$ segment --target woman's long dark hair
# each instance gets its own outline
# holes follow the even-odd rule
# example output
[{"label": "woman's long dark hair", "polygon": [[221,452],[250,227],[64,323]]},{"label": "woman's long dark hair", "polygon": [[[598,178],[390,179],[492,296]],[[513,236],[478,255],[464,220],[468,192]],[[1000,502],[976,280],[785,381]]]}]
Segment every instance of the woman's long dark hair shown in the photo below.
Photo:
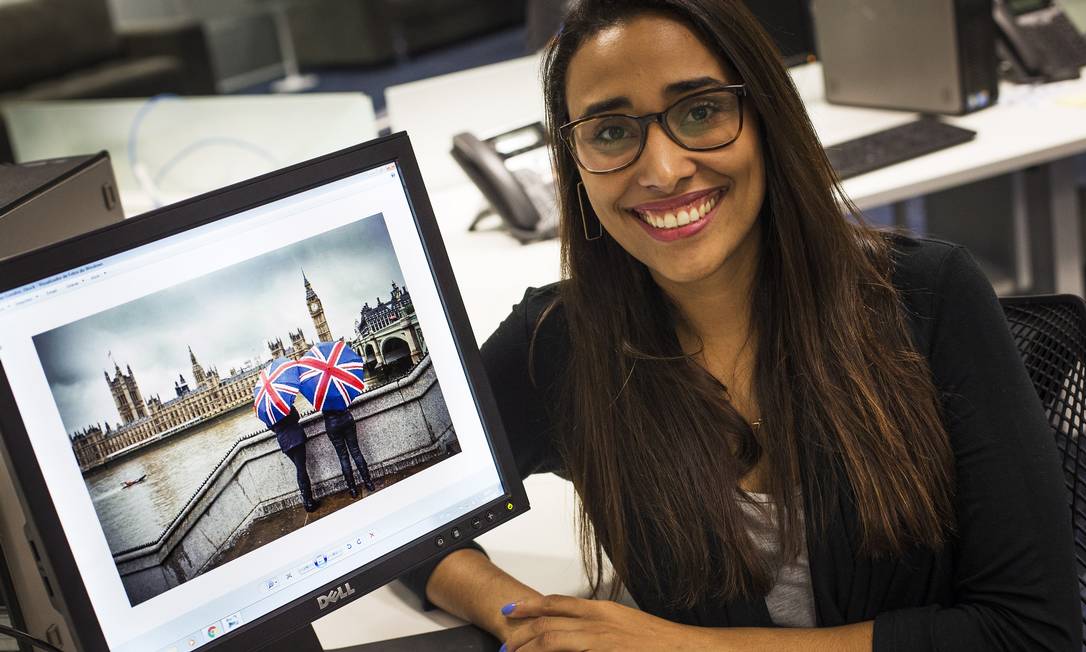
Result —
[{"label": "woman's long dark hair", "polygon": [[[581,536],[585,562],[597,595],[604,583],[603,554],[608,556],[619,581],[673,608],[688,608],[707,598],[732,599],[762,595],[771,587],[775,559],[767,559],[750,539],[738,492],[739,480],[760,461],[768,463],[770,492],[777,505],[780,554],[791,559],[802,546],[804,491],[812,532],[821,532],[839,499],[853,501],[858,516],[861,550],[869,555],[900,554],[912,546],[940,547],[953,527],[953,458],[926,360],[914,350],[891,277],[890,245],[882,234],[844,219],[843,212],[859,213],[843,193],[777,51],[758,23],[738,0],[584,0],[574,5],[559,35],[546,48],[543,65],[546,117],[559,193],[563,278],[558,301],[568,322],[572,351],[561,410],[563,456],[581,502]],[[766,193],[760,215],[761,241],[750,319],[756,344],[753,389],[763,419],[757,432],[737,413],[724,388],[681,351],[676,332],[677,311],[642,265],[609,236],[586,241],[577,194],[578,167],[559,139],[558,127],[569,120],[565,90],[569,61],[587,37],[649,11],[683,21],[746,84],[759,121],[766,176]]]}]

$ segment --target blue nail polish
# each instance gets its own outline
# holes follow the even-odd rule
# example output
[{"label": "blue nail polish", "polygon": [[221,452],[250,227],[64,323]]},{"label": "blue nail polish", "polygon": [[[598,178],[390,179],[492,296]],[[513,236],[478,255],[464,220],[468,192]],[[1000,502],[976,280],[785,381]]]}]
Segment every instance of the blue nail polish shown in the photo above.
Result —
[{"label": "blue nail polish", "polygon": [[[501,608],[501,613],[506,616],[510,615],[514,610],[517,604],[513,603],[509,603]],[[505,652],[503,649],[499,652]]]},{"label": "blue nail polish", "polygon": [[499,652],[507,652],[507,648],[505,644],[503,643],[501,647],[499,648]]}]

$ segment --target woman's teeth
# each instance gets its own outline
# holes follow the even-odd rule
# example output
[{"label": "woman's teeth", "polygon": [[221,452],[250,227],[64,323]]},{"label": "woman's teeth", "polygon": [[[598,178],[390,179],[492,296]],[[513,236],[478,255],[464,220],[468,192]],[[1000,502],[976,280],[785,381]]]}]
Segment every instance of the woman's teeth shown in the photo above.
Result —
[{"label": "woman's teeth", "polygon": [[701,203],[686,207],[674,212],[670,211],[662,213],[643,211],[636,211],[639,218],[649,225],[659,229],[670,229],[682,227],[699,220],[710,212],[716,204],[718,196],[713,195]]}]

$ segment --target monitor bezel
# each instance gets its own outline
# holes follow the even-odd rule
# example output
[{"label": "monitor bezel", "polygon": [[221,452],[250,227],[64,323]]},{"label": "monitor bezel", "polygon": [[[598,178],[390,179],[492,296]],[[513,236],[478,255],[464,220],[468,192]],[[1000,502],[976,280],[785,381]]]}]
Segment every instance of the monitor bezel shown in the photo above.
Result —
[{"label": "monitor bezel", "polygon": [[[452,336],[482,420],[483,429],[494,456],[505,495],[351,572],[340,574],[315,590],[276,609],[236,631],[200,647],[217,652],[252,650],[277,641],[441,554],[460,548],[480,534],[529,509],[527,495],[517,469],[440,232],[407,133],[399,132],[167,206],[0,262],[0,293],[237,214],[387,164],[397,163],[413,217]],[[81,651],[108,652],[108,647],[40,469],[3,368],[0,363],[0,434],[12,462],[12,475],[38,538],[36,547],[45,558],[43,568],[52,573],[51,586]],[[438,549],[435,537],[474,515],[495,509],[498,519],[479,528],[465,527],[462,538]],[[356,594],[322,610],[318,606],[316,598],[349,581]]]}]

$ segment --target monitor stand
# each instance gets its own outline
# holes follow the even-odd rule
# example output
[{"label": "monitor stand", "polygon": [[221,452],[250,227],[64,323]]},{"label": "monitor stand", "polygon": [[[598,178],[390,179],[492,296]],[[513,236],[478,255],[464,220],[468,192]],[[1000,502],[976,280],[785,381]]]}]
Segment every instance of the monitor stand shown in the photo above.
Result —
[{"label": "monitor stand", "polygon": [[292,652],[325,652],[318,638],[312,625],[308,625],[272,643],[261,648],[260,652],[272,652],[276,650],[289,650]]}]

